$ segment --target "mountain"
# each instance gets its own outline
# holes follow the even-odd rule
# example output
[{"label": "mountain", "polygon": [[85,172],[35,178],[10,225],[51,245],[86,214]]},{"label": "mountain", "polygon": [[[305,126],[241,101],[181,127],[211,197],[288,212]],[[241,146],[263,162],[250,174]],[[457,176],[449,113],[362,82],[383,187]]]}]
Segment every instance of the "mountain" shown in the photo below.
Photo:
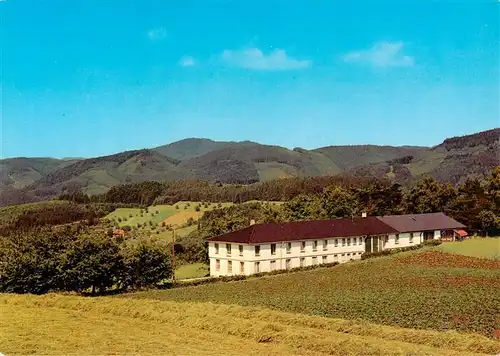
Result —
[{"label": "mountain", "polygon": [[357,145],[349,146],[331,146],[310,150],[299,148],[290,149],[247,141],[237,142],[214,141],[207,139],[190,138],[148,150],[127,151],[107,156],[86,159],[16,158],[0,160],[0,205],[45,199],[73,191],[82,191],[91,195],[105,192],[112,186],[123,183],[156,180],[200,179],[214,182],[244,184],[290,177],[333,175],[345,172],[355,175],[372,176],[389,179],[404,184],[409,184],[416,179],[429,175],[443,182],[460,183],[466,178],[488,174],[492,168],[500,164],[499,156],[500,128],[475,134],[447,139],[435,147]]},{"label": "mountain", "polygon": [[425,176],[430,176],[440,181],[455,184],[463,183],[468,178],[479,177],[490,173],[492,169],[500,164],[500,128],[469,135],[445,139],[441,144],[424,150],[419,150],[413,154],[382,162],[360,165],[347,170],[353,174],[368,175],[389,178],[404,184],[417,180]]}]

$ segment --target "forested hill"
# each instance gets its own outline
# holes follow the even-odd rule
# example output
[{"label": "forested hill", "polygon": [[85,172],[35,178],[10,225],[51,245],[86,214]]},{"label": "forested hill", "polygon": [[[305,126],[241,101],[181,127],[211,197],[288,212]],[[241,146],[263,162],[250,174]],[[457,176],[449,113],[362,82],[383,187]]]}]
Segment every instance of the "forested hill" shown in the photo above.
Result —
[{"label": "forested hill", "polygon": [[489,173],[493,167],[499,165],[499,151],[500,129],[493,129],[485,132],[459,137],[445,139],[442,144],[432,147],[358,145],[348,146],[331,146],[310,150],[299,148],[291,150],[283,147],[266,145],[248,141],[238,142],[222,142],[206,139],[190,138],[155,148],[124,152],[108,156],[86,159],[17,158],[0,160],[0,204],[4,205],[35,201],[54,197],[61,194],[79,191],[91,195],[100,194],[119,184],[148,181],[203,180],[208,182],[232,184],[249,184],[285,178],[317,176],[329,176],[345,173],[351,176],[383,178],[404,184],[411,184],[417,179],[429,175],[440,181],[459,184],[469,177],[478,177]]}]

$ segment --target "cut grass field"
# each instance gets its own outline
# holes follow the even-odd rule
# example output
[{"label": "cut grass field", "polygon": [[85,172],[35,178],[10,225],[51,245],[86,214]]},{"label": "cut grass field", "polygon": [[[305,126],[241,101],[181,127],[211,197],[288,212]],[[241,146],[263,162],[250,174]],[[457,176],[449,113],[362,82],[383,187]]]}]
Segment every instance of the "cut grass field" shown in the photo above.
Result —
[{"label": "cut grass field", "polygon": [[437,248],[444,252],[452,253],[475,257],[482,258],[486,258],[491,259],[500,260],[500,237],[486,238],[476,237],[478,238],[473,238],[459,242],[454,242],[444,243]]},{"label": "cut grass field", "polygon": [[226,283],[216,283],[175,289],[134,293],[121,296],[127,298],[132,298],[215,303],[266,307],[281,311],[348,319],[361,319],[375,323],[418,329],[455,330],[480,333],[488,337],[494,337],[500,326],[500,262],[444,253],[427,248],[423,250],[409,252],[391,256],[347,263],[335,267]]},{"label": "cut grass field", "polygon": [[463,355],[494,354],[500,352],[500,343],[476,334],[414,330],[371,324],[363,322],[286,313],[266,309],[201,303],[187,303],[107,297],[91,298],[50,294],[43,296],[2,294],[0,298],[0,345],[5,355],[62,355],[79,354],[108,355],[114,354],[167,355],[378,355]]}]

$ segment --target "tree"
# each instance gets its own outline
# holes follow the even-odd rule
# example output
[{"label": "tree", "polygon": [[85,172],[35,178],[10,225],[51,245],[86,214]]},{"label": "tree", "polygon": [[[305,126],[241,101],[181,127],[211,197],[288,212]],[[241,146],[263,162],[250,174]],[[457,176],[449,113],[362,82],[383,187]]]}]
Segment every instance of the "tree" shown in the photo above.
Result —
[{"label": "tree", "polygon": [[151,243],[142,242],[137,245],[128,246],[122,249],[121,254],[123,258],[123,266],[121,282],[124,289],[133,289],[157,286],[161,284],[172,277],[173,272],[169,253],[167,249]]},{"label": "tree", "polygon": [[350,217],[356,215],[357,211],[357,206],[356,197],[349,191],[341,188],[337,186],[333,186],[325,189],[322,195],[320,204],[321,208],[321,216],[325,218],[341,218]]},{"label": "tree", "polygon": [[79,292],[91,288],[93,294],[96,290],[101,293],[111,287],[117,282],[121,265],[121,259],[119,255],[119,246],[114,240],[106,238],[100,234],[93,233],[79,236],[67,250],[63,252],[62,257],[63,262],[61,267],[64,272],[63,277],[65,290],[73,290]]},{"label": "tree", "polygon": [[499,228],[499,220],[495,214],[492,211],[488,210],[482,210],[478,215],[478,219],[482,229],[486,234],[487,236],[490,231],[493,231]]},{"label": "tree", "polygon": [[450,185],[444,185],[429,177],[422,180],[412,187],[405,197],[405,204],[406,212],[416,214],[427,213],[442,212],[452,203],[456,196],[455,189]]},{"label": "tree", "polygon": [[[289,221],[295,221],[306,220],[316,218],[320,215],[319,208],[320,210],[320,203],[318,198],[309,195],[301,194],[283,204],[282,213],[283,219]],[[267,216],[272,217],[273,215],[270,211]],[[274,218],[278,218],[277,214]]]}]

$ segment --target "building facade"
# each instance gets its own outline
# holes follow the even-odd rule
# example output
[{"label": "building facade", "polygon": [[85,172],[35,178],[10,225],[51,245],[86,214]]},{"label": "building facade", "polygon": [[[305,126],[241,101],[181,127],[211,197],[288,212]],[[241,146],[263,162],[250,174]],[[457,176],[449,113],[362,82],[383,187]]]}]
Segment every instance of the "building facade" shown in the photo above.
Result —
[{"label": "building facade", "polygon": [[360,259],[363,252],[374,252],[392,248],[405,247],[420,244],[429,239],[439,239],[444,231],[463,228],[465,226],[442,214],[431,214],[407,215],[381,217],[366,217],[350,219],[323,220],[273,224],[256,224],[243,229],[209,239],[210,276],[249,275],[264,272],[336,262],[340,263]]}]

